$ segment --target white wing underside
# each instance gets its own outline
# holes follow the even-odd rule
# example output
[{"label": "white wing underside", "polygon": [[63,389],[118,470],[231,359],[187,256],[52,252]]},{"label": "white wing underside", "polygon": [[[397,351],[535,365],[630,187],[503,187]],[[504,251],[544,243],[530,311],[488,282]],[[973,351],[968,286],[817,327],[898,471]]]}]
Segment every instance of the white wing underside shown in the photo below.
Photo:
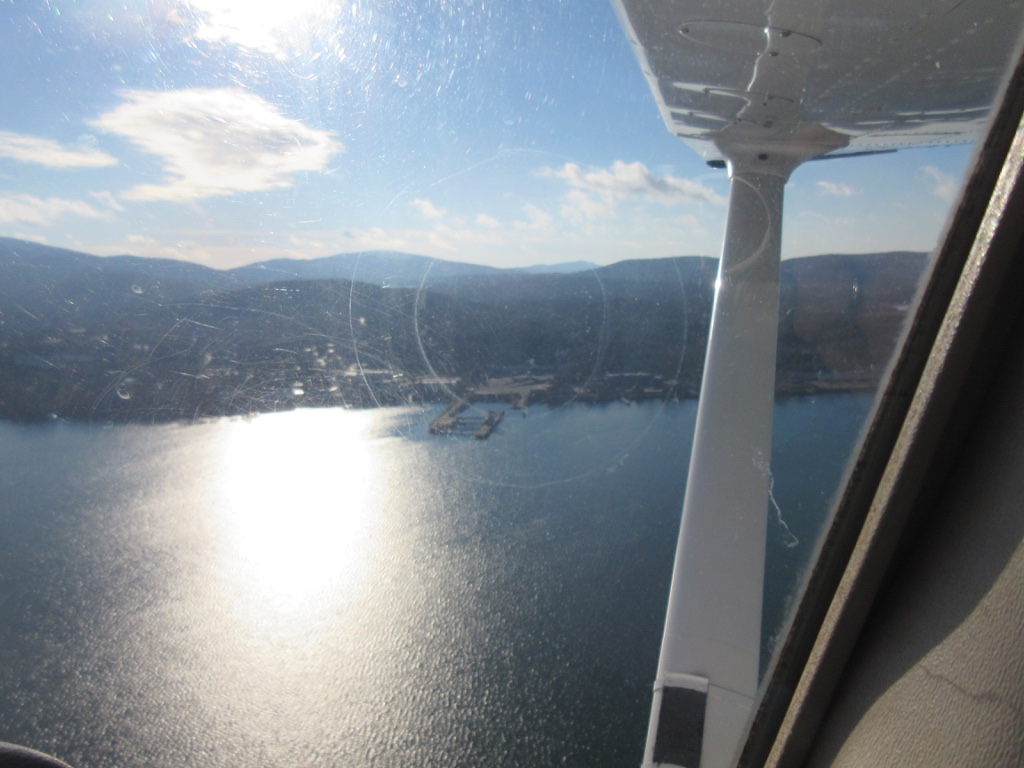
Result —
[{"label": "white wing underside", "polygon": [[1008,53],[1015,49],[1022,13],[1021,0],[857,0],[853,2],[725,0],[619,0],[619,12],[668,128],[710,162],[723,158],[722,144],[762,146],[791,141],[795,131],[805,135],[808,148],[818,145],[811,155],[860,153],[973,141],[981,135],[991,106],[1004,76]]}]

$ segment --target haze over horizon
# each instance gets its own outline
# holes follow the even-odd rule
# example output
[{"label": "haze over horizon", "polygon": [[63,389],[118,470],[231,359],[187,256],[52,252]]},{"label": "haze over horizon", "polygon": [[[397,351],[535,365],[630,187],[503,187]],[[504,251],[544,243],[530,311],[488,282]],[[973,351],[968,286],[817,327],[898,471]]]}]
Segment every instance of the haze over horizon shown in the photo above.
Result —
[{"label": "haze over horizon", "polygon": [[[146,7],[104,1],[0,8],[0,99],[10,107],[0,119],[0,235],[102,255],[126,254],[186,260],[222,269],[278,258],[306,259],[359,251],[392,250],[502,268],[582,261],[606,264],[628,259],[694,254],[717,256],[724,227],[727,175],[708,167],[666,129],[610,3],[585,9],[540,0],[504,7],[419,0],[398,10],[294,0],[284,5],[241,4],[220,0],[166,1]],[[971,154],[969,146],[807,164],[795,173],[787,191],[783,256],[930,249],[937,240]]]}]

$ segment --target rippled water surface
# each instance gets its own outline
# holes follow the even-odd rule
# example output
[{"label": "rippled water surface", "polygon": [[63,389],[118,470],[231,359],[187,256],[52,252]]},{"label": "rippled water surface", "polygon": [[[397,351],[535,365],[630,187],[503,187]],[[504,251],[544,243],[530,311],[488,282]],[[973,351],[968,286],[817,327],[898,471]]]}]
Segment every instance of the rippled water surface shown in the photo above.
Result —
[{"label": "rippled water surface", "polygon": [[[50,751],[78,766],[617,766],[640,764],[695,412],[688,402],[531,409],[527,418],[512,411],[489,441],[431,437],[425,428],[439,409],[309,410],[198,424],[161,426],[0,425],[0,738]],[[788,586],[804,564],[870,399],[845,395],[786,401],[778,405],[774,492],[785,527],[772,510],[769,581],[778,585],[766,612],[766,636],[780,619]]]}]

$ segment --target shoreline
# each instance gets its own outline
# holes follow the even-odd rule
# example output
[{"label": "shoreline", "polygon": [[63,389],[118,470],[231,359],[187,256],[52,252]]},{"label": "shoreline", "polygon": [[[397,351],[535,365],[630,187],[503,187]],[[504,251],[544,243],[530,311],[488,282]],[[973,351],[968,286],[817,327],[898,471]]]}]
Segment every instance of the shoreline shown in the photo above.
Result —
[{"label": "shoreline", "polygon": [[[700,388],[677,386],[641,389],[601,387],[592,389],[584,386],[553,393],[549,388],[536,388],[525,398],[521,392],[491,388],[482,392],[451,389],[409,392],[405,397],[393,392],[370,393],[369,397],[347,400],[343,396],[301,395],[259,402],[254,399],[245,403],[246,407],[217,406],[213,403],[195,404],[188,408],[132,406],[126,403],[116,408],[101,408],[95,403],[72,406],[71,410],[40,408],[33,413],[18,412],[0,407],[0,419],[14,424],[35,425],[57,421],[86,424],[148,425],[193,424],[224,418],[244,418],[262,414],[325,408],[353,410],[408,406],[435,406],[449,403],[449,412],[461,402],[463,406],[503,404],[513,410],[526,410],[532,405],[544,405],[554,408],[575,404],[587,406],[617,404],[629,407],[632,403],[694,400],[698,398]],[[859,377],[854,379],[811,380],[804,382],[783,380],[776,382],[775,401],[824,395],[875,391],[880,384],[879,377]]]}]

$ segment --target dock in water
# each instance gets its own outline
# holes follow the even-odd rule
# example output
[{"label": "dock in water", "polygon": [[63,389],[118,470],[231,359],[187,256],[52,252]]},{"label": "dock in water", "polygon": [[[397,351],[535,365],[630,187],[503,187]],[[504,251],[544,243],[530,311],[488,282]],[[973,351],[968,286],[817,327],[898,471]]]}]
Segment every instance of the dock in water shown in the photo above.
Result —
[{"label": "dock in water", "polygon": [[491,410],[488,415],[474,435],[478,439],[487,439],[500,422],[504,419],[505,411],[496,412]]},{"label": "dock in water", "polygon": [[452,403],[446,411],[429,425],[429,432],[432,434],[446,434],[458,430],[460,426],[460,414],[469,407],[469,402],[463,399],[459,399]]},{"label": "dock in water", "polygon": [[456,434],[463,435],[472,433],[477,439],[487,439],[504,417],[505,411],[489,411],[486,418],[462,415],[471,404],[466,399],[459,399],[452,403],[443,414],[430,423],[428,429],[431,434],[440,435],[447,435]]}]

